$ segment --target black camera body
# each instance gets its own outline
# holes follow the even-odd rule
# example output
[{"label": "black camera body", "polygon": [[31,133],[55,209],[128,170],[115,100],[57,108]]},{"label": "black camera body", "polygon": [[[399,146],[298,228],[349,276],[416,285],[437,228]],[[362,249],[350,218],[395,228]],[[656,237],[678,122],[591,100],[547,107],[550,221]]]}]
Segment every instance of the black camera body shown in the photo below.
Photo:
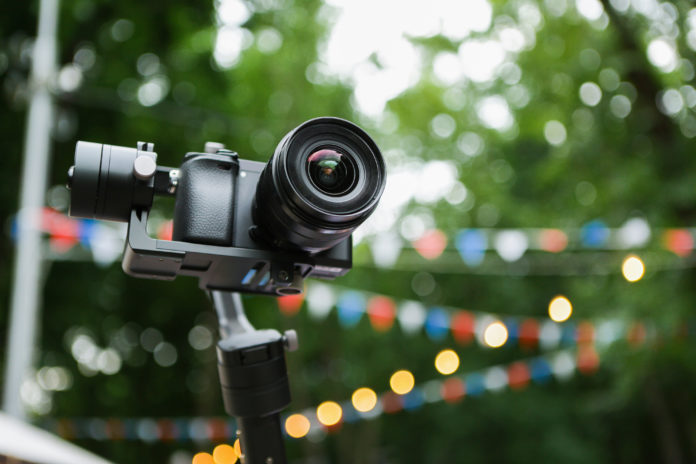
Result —
[{"label": "black camera body", "polygon": [[[204,153],[187,153],[179,169],[157,166],[152,144],[139,143],[137,149],[84,142],[77,143],[74,165],[68,173],[71,192],[71,215],[128,222],[128,233],[122,265],[125,272],[136,277],[171,280],[178,275],[196,276],[202,289],[281,295],[301,293],[306,277],[333,278],[345,274],[352,266],[351,232],[374,211],[385,185],[384,164],[378,148],[368,135],[352,123],[336,118],[319,118],[309,121],[287,134],[268,163],[240,159],[236,153],[218,146],[207,146]],[[154,194],[175,197],[172,240],[158,240],[147,235],[147,221]]]}]

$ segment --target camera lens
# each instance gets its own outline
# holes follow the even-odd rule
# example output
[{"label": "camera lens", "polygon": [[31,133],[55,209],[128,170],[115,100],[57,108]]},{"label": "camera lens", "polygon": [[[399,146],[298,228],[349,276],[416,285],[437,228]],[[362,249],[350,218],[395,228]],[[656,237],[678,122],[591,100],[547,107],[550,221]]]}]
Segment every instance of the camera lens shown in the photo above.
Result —
[{"label": "camera lens", "polygon": [[337,149],[327,147],[319,149],[308,156],[306,165],[309,177],[314,186],[324,193],[334,196],[342,195],[350,191],[355,185],[357,178],[357,170],[354,161],[344,153],[342,153]]},{"label": "camera lens", "polygon": [[266,166],[258,182],[253,210],[254,221],[261,236],[275,247],[307,251],[313,253],[329,249],[347,238],[375,209],[385,187],[385,169],[381,153],[372,139],[359,127],[342,119],[325,117],[307,121],[286,135],[279,144],[273,156]]}]

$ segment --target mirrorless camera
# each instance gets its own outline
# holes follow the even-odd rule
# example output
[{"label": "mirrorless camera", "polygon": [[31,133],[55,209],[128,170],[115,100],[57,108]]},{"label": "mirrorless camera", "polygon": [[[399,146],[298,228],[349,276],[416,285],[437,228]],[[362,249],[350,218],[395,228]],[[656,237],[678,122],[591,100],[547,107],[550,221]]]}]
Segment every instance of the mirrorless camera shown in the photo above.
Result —
[{"label": "mirrorless camera", "polygon": [[[385,166],[379,149],[369,135],[353,123],[337,118],[323,117],[307,121],[290,132],[282,139],[268,163],[246,160],[219,144],[207,143],[205,152],[188,152],[179,168],[159,166],[152,144],[141,142],[134,148],[79,141],[76,146],[75,161],[68,174],[68,184],[71,191],[70,215],[81,217],[128,222],[128,234],[122,263],[124,271],[133,276],[169,280],[181,275],[198,277],[202,289],[281,295],[300,293],[306,277],[333,278],[345,274],[352,265],[351,234],[375,209],[385,186]],[[172,240],[154,239],[147,234],[147,222],[154,195],[175,196]]]}]

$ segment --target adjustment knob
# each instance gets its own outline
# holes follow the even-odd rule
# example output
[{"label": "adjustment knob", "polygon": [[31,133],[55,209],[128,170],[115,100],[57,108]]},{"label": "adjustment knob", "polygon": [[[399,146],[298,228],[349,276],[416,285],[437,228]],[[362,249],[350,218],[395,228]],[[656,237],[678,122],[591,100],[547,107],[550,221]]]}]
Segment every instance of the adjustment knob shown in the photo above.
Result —
[{"label": "adjustment knob", "polygon": [[282,338],[286,349],[291,352],[296,351],[299,347],[299,342],[298,337],[296,331],[291,329],[284,332],[283,336]]},{"label": "adjustment knob", "polygon": [[133,168],[133,173],[136,178],[145,181],[149,180],[155,174],[157,166],[155,160],[151,157],[146,155],[142,155],[137,157],[134,161]]}]

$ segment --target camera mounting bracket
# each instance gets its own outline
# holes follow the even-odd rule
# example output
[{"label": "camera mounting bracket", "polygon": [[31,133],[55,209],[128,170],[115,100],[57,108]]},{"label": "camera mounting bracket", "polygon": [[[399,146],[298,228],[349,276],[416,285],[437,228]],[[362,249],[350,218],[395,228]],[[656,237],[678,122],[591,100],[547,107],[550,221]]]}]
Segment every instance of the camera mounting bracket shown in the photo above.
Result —
[{"label": "camera mounting bracket", "polygon": [[135,277],[164,280],[172,280],[179,275],[198,277],[200,288],[207,290],[220,290],[275,295],[300,294],[305,277],[332,278],[345,274],[351,268],[352,256],[352,244],[350,238],[325,252],[313,255],[306,253],[278,252],[273,250],[244,248],[232,246],[221,246],[155,239],[147,234],[148,211],[132,209],[130,217],[125,249],[122,262],[123,271]]}]

